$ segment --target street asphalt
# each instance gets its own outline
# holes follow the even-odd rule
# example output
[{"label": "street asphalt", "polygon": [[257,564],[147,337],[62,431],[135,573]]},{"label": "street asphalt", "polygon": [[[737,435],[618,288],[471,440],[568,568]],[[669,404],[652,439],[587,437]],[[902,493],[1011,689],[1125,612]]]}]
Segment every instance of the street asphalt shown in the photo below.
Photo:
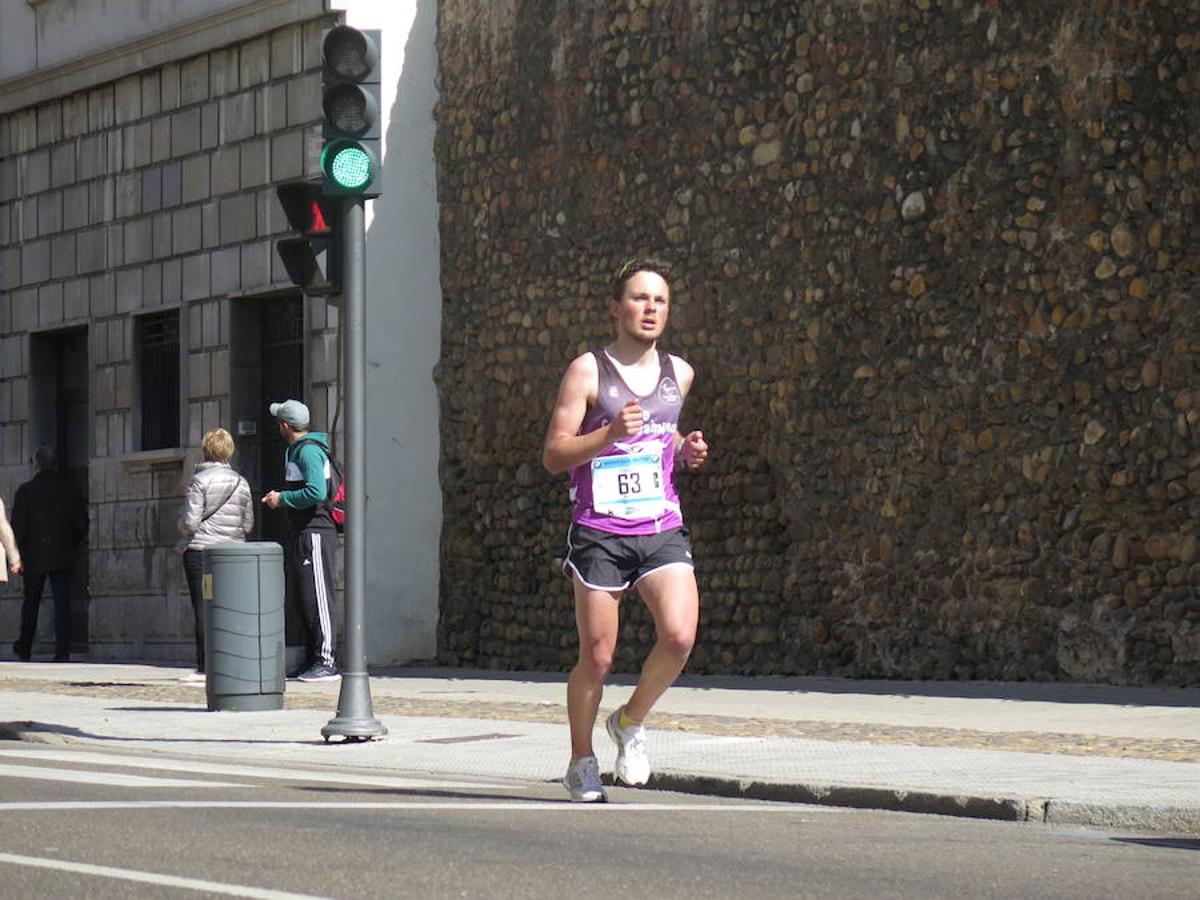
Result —
[{"label": "street asphalt", "polygon": [[[647,723],[653,787],[693,793],[1009,820],[1101,826],[1200,835],[1200,690],[1058,684],[867,681],[821,678],[686,677],[665,695]],[[0,666],[0,738],[98,748],[194,754],[209,759],[338,766],[541,781],[560,779],[567,760],[563,675],[404,668],[373,672],[369,681],[371,711],[388,734],[360,743],[325,742],[320,731],[337,712],[340,684],[287,682],[284,709],[258,712],[208,711],[204,683],[189,683],[186,668],[139,664],[1,661]],[[633,679],[620,677],[606,692],[602,710],[615,708],[631,693]],[[603,730],[603,711],[595,737],[602,769],[611,772],[613,749]]]}]

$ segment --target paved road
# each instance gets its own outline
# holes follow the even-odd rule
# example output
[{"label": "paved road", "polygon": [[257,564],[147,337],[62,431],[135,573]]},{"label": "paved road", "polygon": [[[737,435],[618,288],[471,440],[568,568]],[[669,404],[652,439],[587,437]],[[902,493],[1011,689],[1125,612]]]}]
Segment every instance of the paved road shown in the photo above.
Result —
[{"label": "paved road", "polygon": [[1098,896],[1193,897],[1200,865],[1200,841],[1086,829],[716,799],[649,791],[615,790],[607,807],[564,803],[559,786],[542,781],[436,776],[426,772],[220,761],[192,755],[146,754],[4,742],[0,744],[0,896],[183,897],[198,894],[257,897],[605,897],[635,895],[662,897],[925,897]]}]

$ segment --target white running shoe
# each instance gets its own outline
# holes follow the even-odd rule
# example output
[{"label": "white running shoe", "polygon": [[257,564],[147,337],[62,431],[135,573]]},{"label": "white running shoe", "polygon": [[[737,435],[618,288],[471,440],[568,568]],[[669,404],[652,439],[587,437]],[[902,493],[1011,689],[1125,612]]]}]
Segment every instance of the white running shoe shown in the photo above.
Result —
[{"label": "white running shoe", "polygon": [[586,756],[570,765],[563,780],[563,785],[569,793],[572,802],[606,802],[607,798],[601,782],[598,762],[595,756]]},{"label": "white running shoe", "polygon": [[606,721],[606,731],[617,746],[617,756],[614,766],[614,779],[619,780],[630,786],[639,786],[647,783],[650,773],[650,766],[645,747],[645,728],[640,724],[633,724],[623,729],[618,725],[623,706],[612,713]]}]

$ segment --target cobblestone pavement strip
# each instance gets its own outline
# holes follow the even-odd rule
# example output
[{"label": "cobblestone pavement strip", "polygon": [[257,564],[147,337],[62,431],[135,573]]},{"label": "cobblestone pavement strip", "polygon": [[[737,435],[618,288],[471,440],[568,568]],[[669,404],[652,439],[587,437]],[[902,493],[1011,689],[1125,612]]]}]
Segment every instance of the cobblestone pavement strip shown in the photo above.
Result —
[{"label": "cobblestone pavement strip", "polygon": [[[1019,731],[997,732],[963,729],[810,721],[793,721],[697,715],[672,715],[655,713],[647,723],[652,728],[720,736],[776,738],[800,738],[833,742],[854,741],[887,745],[911,745],[1079,756],[1146,759],[1182,762],[1200,762],[1200,741],[1136,739],[1121,737]],[[379,696],[372,700],[375,715],[420,716],[566,724],[566,711],[563,704],[432,700]],[[147,685],[130,682],[67,682],[31,679],[0,679],[0,691],[11,691],[192,704],[204,703],[204,685],[198,684]],[[285,708],[336,710],[336,690],[325,692],[296,692],[285,695]]]}]

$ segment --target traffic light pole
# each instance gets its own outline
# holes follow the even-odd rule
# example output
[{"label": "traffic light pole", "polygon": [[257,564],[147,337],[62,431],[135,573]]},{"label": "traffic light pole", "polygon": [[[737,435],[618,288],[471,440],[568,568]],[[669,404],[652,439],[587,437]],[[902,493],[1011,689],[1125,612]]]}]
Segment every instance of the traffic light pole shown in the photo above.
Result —
[{"label": "traffic light pole", "polygon": [[341,325],[345,346],[346,450],[344,457],[346,468],[345,585],[345,649],[337,714],[320,731],[327,741],[334,736],[344,737],[348,741],[360,741],[387,734],[387,729],[374,717],[366,664],[365,629],[365,535],[366,531],[365,486],[366,462],[365,361],[365,200],[360,196],[349,196],[344,199],[343,228],[343,315]]}]

